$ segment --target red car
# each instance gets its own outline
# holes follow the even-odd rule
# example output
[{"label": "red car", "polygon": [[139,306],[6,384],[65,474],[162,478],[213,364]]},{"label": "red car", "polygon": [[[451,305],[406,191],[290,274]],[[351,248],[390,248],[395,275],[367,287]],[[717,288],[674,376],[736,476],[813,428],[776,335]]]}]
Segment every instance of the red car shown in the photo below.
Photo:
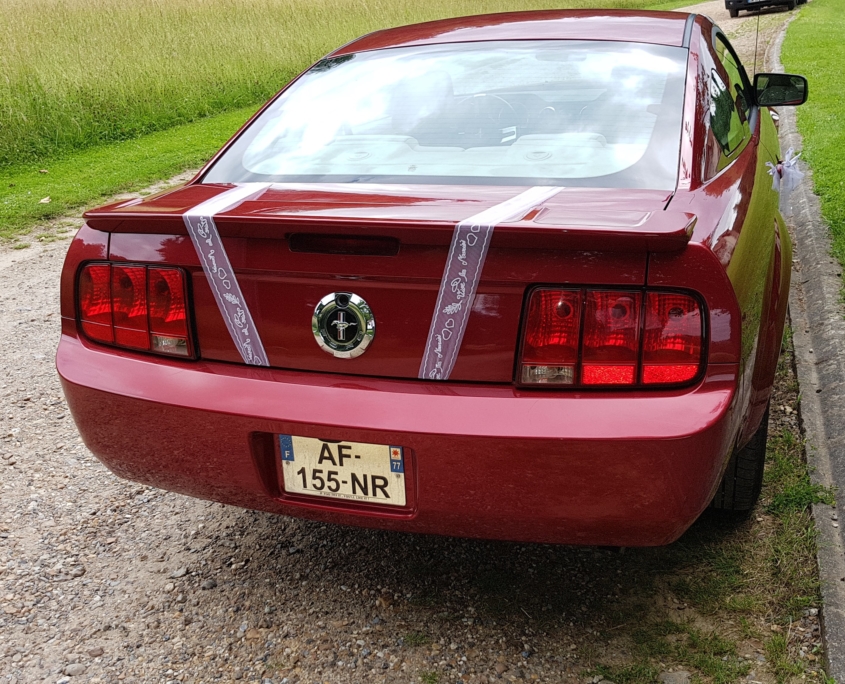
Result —
[{"label": "red car", "polygon": [[807,82],[796,76],[761,74],[751,83],[725,36],[705,17],[674,13],[546,10],[452,19],[371,33],[319,61],[280,92],[184,188],[91,210],[69,250],[62,275],[62,335],[56,362],[73,416],[89,449],[118,476],[227,504],[332,522],[424,533],[572,544],[661,545],[677,539],[708,506],[747,512],[759,492],[765,448],[767,409],[782,337],[790,270],[790,242],[778,209],[778,140],[768,105],[802,103]]}]

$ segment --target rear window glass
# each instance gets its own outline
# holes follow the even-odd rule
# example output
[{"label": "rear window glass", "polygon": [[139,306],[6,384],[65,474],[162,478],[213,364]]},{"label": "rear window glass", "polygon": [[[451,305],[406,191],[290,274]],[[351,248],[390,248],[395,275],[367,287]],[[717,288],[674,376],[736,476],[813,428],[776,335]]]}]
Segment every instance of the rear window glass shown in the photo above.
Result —
[{"label": "rear window glass", "polygon": [[672,190],[676,184],[687,50],[680,48],[633,43],[569,41],[502,41],[385,49],[324,59],[309,70],[254,121],[205,176],[204,182],[340,182],[571,185]]}]

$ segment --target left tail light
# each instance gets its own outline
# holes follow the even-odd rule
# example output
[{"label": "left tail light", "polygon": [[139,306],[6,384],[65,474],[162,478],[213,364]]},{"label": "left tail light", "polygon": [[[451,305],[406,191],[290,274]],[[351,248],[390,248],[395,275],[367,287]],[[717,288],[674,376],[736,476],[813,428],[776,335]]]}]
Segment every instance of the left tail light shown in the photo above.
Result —
[{"label": "left tail light", "polygon": [[95,341],[120,347],[180,357],[193,357],[194,353],[190,335],[188,304],[185,273],[181,268],[128,264],[90,263],[81,268],[78,280],[77,295],[77,309],[80,326],[85,335]]},{"label": "left tail light", "polygon": [[537,288],[529,296],[517,377],[520,384],[586,387],[632,387],[685,385],[699,377],[704,361],[704,319],[699,299],[687,293],[657,290],[616,290],[596,288],[567,289]]}]

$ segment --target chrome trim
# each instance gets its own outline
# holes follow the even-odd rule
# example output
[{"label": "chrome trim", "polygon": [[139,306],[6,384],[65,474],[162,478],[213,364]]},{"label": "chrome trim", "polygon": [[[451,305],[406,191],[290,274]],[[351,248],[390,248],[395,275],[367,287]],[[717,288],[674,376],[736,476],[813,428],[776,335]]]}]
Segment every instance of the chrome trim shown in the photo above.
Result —
[{"label": "chrome trim", "polygon": [[[315,308],[312,318],[312,332],[317,343],[321,349],[337,358],[350,359],[355,358],[363,354],[371,343],[375,334],[375,321],[374,316],[367,302],[356,294],[347,292],[334,292],[322,298]],[[339,308],[341,317],[346,312],[355,318],[357,329],[354,336],[348,342],[330,335],[328,318]],[[346,322],[343,328],[338,328],[341,338],[350,323]],[[338,326],[337,318],[333,323]]]}]

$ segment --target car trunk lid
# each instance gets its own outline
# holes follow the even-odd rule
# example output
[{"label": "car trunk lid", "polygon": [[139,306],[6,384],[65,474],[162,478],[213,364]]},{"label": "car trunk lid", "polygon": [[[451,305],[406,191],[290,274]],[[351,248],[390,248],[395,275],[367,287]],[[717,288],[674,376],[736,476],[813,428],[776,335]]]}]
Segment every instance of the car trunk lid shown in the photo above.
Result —
[{"label": "car trunk lid", "polygon": [[[524,188],[468,186],[316,185],[273,186],[214,218],[272,367],[401,378],[417,377],[455,225],[522,192]],[[644,286],[648,251],[682,250],[690,237],[694,216],[665,209],[670,193],[644,190],[566,188],[513,221],[496,225],[451,380],[463,381],[511,382],[526,291],[536,284],[621,286],[636,288]],[[92,227],[117,233],[147,233],[186,236],[183,213],[226,190],[227,186],[193,185],[143,201],[123,202],[86,214]],[[318,347],[311,325],[316,305],[330,293],[353,293],[367,302],[376,320],[375,337],[365,353],[354,359],[337,358]],[[198,261],[185,265],[192,268],[194,314],[201,357],[208,359],[241,362]],[[141,260],[129,252],[120,258]]]}]

